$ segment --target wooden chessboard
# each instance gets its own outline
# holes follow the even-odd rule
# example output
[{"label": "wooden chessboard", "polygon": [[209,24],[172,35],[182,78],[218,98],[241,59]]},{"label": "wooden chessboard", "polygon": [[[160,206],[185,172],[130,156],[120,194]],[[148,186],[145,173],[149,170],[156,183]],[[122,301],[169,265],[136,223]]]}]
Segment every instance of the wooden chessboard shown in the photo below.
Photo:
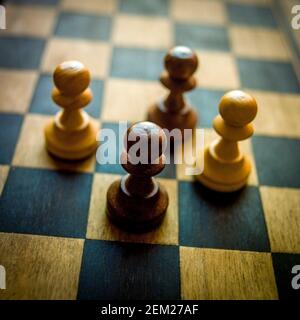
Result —
[{"label": "wooden chessboard", "polygon": [[[300,89],[296,66],[300,57],[295,36],[289,29],[289,20],[284,17],[293,1],[194,0],[122,0],[61,0],[14,0],[6,3],[7,29],[0,32],[0,264],[6,268],[6,290],[0,290],[0,299],[181,299],[282,299],[299,296],[300,291],[292,288],[292,267],[300,262]],[[201,128],[205,128],[208,143],[214,135],[210,125],[218,110],[218,100],[228,90],[240,88],[256,96],[259,107],[253,139],[242,144],[242,148],[252,159],[253,171],[247,188],[234,194],[217,194],[206,190],[183,173],[182,167],[169,164],[159,178],[168,190],[171,201],[166,220],[157,231],[141,235],[133,235],[121,232],[109,224],[104,213],[106,191],[110,183],[125,173],[120,165],[99,165],[93,158],[80,163],[65,163],[53,159],[45,152],[43,128],[45,124],[58,110],[51,100],[52,73],[56,65],[65,60],[79,60],[89,68],[93,78],[91,86],[95,97],[87,110],[105,128],[117,130],[119,121],[135,122],[144,119],[147,108],[166,93],[158,81],[166,50],[176,44],[191,46],[199,55],[200,67],[197,73],[198,88],[187,96],[199,114]]]}]

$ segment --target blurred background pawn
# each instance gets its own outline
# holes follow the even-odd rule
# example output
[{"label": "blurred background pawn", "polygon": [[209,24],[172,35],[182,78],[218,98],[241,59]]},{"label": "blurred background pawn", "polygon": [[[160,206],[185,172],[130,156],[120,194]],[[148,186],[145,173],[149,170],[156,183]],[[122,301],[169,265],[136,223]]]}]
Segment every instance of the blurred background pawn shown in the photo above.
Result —
[{"label": "blurred background pawn", "polygon": [[165,128],[170,131],[173,129],[178,128],[183,132],[184,129],[195,129],[197,122],[197,112],[190,106],[186,102],[183,95],[184,93],[193,89],[196,87],[196,80],[193,75],[198,67],[198,59],[195,53],[190,48],[182,46],[177,46],[170,50],[165,57],[164,64],[167,72],[163,72],[160,78],[160,81],[170,92],[167,97],[149,108],[148,115],[148,120],[154,122],[164,129]]}]

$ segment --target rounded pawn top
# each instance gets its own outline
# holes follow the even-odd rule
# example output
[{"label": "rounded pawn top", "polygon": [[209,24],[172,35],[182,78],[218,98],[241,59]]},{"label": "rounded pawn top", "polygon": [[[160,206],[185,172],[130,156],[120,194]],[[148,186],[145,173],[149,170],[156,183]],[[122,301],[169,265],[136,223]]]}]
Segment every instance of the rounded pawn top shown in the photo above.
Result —
[{"label": "rounded pawn top", "polygon": [[140,156],[134,152],[136,151],[135,149],[132,153],[131,147],[141,140],[141,151],[146,150],[148,152],[146,160],[150,161],[149,160],[153,158],[153,155],[161,156],[165,150],[167,145],[167,139],[163,129],[154,123],[147,121],[142,121],[144,122],[139,122],[132,125],[127,131],[125,138],[125,143],[126,149],[130,156]]},{"label": "rounded pawn top", "polygon": [[165,66],[171,78],[181,80],[185,80],[189,78],[196,70],[198,66],[198,60],[197,56],[190,48],[183,46],[176,46],[169,51],[165,57]]},{"label": "rounded pawn top", "polygon": [[89,71],[81,62],[77,61],[67,61],[58,65],[55,70],[53,76],[54,83],[58,90],[63,94],[67,96],[74,96],[78,95],[84,91],[89,85],[90,81],[90,75]]},{"label": "rounded pawn top", "polygon": [[219,106],[219,111],[222,117],[227,124],[234,126],[240,127],[244,126],[252,121],[255,117],[257,113],[257,104],[255,98],[248,94],[240,90],[234,90],[227,93],[221,98]]}]

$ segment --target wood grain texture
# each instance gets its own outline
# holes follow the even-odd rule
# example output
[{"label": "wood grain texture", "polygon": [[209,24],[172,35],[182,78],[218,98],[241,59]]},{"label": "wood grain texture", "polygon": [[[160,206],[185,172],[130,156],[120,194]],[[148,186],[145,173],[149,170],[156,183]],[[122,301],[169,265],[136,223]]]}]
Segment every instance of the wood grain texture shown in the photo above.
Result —
[{"label": "wood grain texture", "polygon": [[270,4],[271,0],[227,0],[228,3],[240,4],[244,4],[245,6],[245,4],[259,6],[266,6]]},{"label": "wood grain texture", "polygon": [[49,116],[35,115],[27,115],[24,121],[14,156],[13,161],[13,165],[25,167],[38,168],[67,170],[81,172],[92,172],[95,167],[95,156],[79,162],[65,162],[51,156],[47,153],[45,146],[45,140],[43,134],[35,134],[38,132],[43,132],[44,127],[51,117]]},{"label": "wood grain texture", "polygon": [[236,61],[232,53],[212,51],[199,51],[195,53],[199,56],[200,63],[200,67],[196,73],[197,82],[200,88],[201,87],[213,89],[232,90],[241,87],[240,79]]},{"label": "wood grain texture", "polygon": [[118,180],[121,176],[106,174],[95,174],[93,183],[89,214],[87,232],[86,238],[90,239],[109,240],[132,242],[163,244],[178,244],[178,215],[177,192],[177,183],[175,180],[161,179],[156,179],[166,187],[170,201],[165,218],[161,226],[156,230],[138,235],[125,232],[120,230],[111,224],[108,220],[105,213],[106,203],[106,193],[108,188],[113,181]]},{"label": "wood grain texture", "polygon": [[86,231],[86,227],[89,207],[90,191],[92,183],[92,175],[80,173],[71,173],[66,171],[33,169],[17,167],[11,167],[5,187],[2,193],[0,204],[1,220],[0,231],[53,236],[84,238]]},{"label": "wood grain texture", "polygon": [[263,207],[269,235],[272,252],[279,252],[300,253],[300,191],[297,189],[268,187],[262,186],[260,189]]},{"label": "wood grain texture", "polygon": [[[130,15],[117,15],[115,21],[112,36],[113,42],[119,46],[150,48],[155,49],[166,49],[171,47],[173,41],[172,36],[172,25],[170,22],[163,18],[151,16],[152,17],[138,17]],[[145,30],[152,30],[150,31],[145,38]]]},{"label": "wood grain texture", "polygon": [[111,50],[109,44],[104,42],[96,41],[89,41],[84,39],[79,40],[75,39],[65,39],[53,38],[48,41],[44,54],[43,58],[42,67],[43,71],[51,73],[57,65],[63,61],[71,60],[74,59],[74,53],[76,53],[76,58],[87,66],[90,70],[93,77],[101,79],[107,75],[110,59]]},{"label": "wood grain texture", "polygon": [[[0,79],[4,78],[0,92],[0,189],[4,186],[0,198],[0,232],[0,261],[8,270],[8,285],[7,298],[34,299],[48,298],[75,299],[78,272],[80,276],[77,298],[175,299],[184,298],[218,299],[277,298],[274,274],[280,299],[288,299],[299,294],[299,290],[293,290],[290,285],[292,265],[300,264],[299,243],[299,202],[296,188],[300,187],[300,125],[300,94],[295,61],[289,60],[280,40],[281,26],[276,18],[283,8],[287,18],[297,0],[278,0],[275,7],[272,0],[176,0],[123,0],[63,0],[59,1],[45,0],[46,6],[7,6],[8,29],[0,32]],[[254,123],[255,133],[252,141],[241,142],[241,151],[251,157],[252,170],[248,187],[238,194],[220,195],[211,193],[184,173],[184,166],[168,165],[160,181],[167,187],[170,198],[170,207],[163,225],[156,231],[140,235],[134,235],[121,232],[107,221],[105,211],[107,187],[123,173],[120,165],[95,165],[95,160],[73,164],[53,160],[45,151],[43,127],[55,111],[50,94],[52,83],[51,75],[56,65],[66,60],[79,59],[91,70],[94,98],[90,110],[95,117],[101,118],[102,128],[111,128],[117,133],[118,120],[126,120],[130,123],[145,119],[148,107],[167,95],[167,91],[158,82],[166,46],[171,40],[171,45],[183,44],[198,50],[200,67],[196,74],[198,86],[188,97],[198,112],[200,128],[206,128],[205,144],[218,137],[210,128],[212,120],[217,114],[218,99],[228,90],[243,88],[257,99],[259,111]],[[300,42],[300,33],[294,32],[295,48]],[[181,250],[181,284],[179,265],[179,246],[185,246]],[[137,26],[147,30],[147,37],[143,37],[141,30],[133,30]],[[82,263],[79,267],[83,241],[84,245]],[[103,27],[90,30],[94,23]],[[273,248],[282,252],[270,253]]]},{"label": "wood grain texture", "polygon": [[300,133],[299,119],[300,117],[300,99],[299,95],[291,94],[280,94],[273,92],[266,92],[249,90],[249,92],[255,96],[258,102],[259,110],[257,117],[254,121],[255,133],[258,134],[279,137],[291,137],[300,138]]},{"label": "wood grain texture", "polygon": [[[288,61],[290,60],[290,53],[288,47],[282,34],[277,29],[273,30],[269,30],[265,28],[258,28],[238,26],[233,26],[229,28],[229,35],[232,45],[233,52],[240,57],[255,58],[275,60]],[[273,49],[276,47],[276,50]]]},{"label": "wood grain texture", "polygon": [[271,257],[270,253],[246,252],[194,248],[180,247],[181,284],[182,299],[214,299],[218,300],[253,299],[277,299],[278,297]]},{"label": "wood grain texture", "polygon": [[34,236],[30,235],[0,233],[0,261],[6,270],[6,290],[0,290],[0,299],[76,299],[79,275],[84,241],[80,239],[70,239],[51,237]]},{"label": "wood grain texture", "polygon": [[5,32],[6,36],[7,35],[11,34],[20,36],[45,37],[49,36],[52,30],[55,23],[56,14],[55,9],[49,6],[45,8],[42,6],[35,6],[29,4],[25,6],[7,4],[6,8],[7,18],[7,28]]},{"label": "wood grain texture", "polygon": [[126,79],[121,79],[123,80],[112,78],[114,79],[107,79],[105,87],[103,106],[101,117],[102,121],[112,122],[123,121],[136,122],[146,118],[146,113],[149,106],[149,103],[154,102],[165,95],[166,90],[158,83],[146,81]]},{"label": "wood grain texture", "polygon": [[[171,10],[170,14],[176,21],[192,23],[191,22],[210,24],[215,25],[224,25],[227,19],[225,4],[218,1],[212,0],[206,0],[202,1],[194,0],[187,0],[183,1],[179,0],[171,0]],[[215,14],[207,14],[207,12],[212,12]]]},{"label": "wood grain texture", "polygon": [[63,0],[61,3],[62,8],[69,11],[78,12],[82,13],[83,12],[95,14],[95,13],[106,14],[110,14],[114,13],[117,7],[117,1],[115,0],[109,0],[111,1],[103,0],[84,0],[86,1]]},{"label": "wood grain texture", "polygon": [[34,89],[38,75],[36,71],[15,70],[11,71],[6,70],[2,69],[0,72],[0,78],[6,80],[2,82],[0,93],[0,112],[18,113],[22,114],[28,110],[30,102]]},{"label": "wood grain texture", "polygon": [[9,171],[9,166],[7,166],[1,165],[0,168],[0,196],[1,196],[3,189],[5,185],[5,181],[6,182]]},{"label": "wood grain texture", "polygon": [[167,299],[178,300],[180,297],[179,251],[178,246],[164,245],[140,244],[127,243],[114,241],[96,241],[86,240],[82,261],[80,280],[78,291],[78,299],[85,299],[138,300],[150,299],[152,300]]}]

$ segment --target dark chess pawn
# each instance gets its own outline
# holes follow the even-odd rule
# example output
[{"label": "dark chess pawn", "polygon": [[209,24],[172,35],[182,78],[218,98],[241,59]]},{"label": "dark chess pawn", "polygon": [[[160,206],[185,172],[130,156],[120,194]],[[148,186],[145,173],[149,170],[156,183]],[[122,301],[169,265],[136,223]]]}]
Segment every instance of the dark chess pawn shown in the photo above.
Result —
[{"label": "dark chess pawn", "polygon": [[[130,127],[127,132],[125,138],[125,150],[121,156],[121,162],[123,167],[129,174],[111,184],[107,193],[107,214],[110,221],[122,229],[133,232],[146,232],[158,226],[162,221],[166,213],[169,202],[168,194],[165,188],[157,181],[153,177],[162,171],[165,165],[165,157],[163,153],[166,147],[166,137],[164,132],[160,127],[153,123],[149,122],[139,122]],[[141,146],[140,151],[140,162],[136,158],[136,153],[132,152],[138,140]],[[156,141],[157,149],[152,148]]]},{"label": "dark chess pawn", "polygon": [[170,130],[177,128],[182,131],[185,129],[191,129],[195,128],[197,121],[197,112],[187,104],[183,97],[183,93],[191,90],[196,87],[196,80],[193,75],[198,66],[198,59],[195,53],[190,48],[182,46],[177,46],[170,50],[165,57],[164,62],[167,72],[163,72],[160,78],[161,83],[171,91],[167,97],[167,98],[150,107],[148,114],[148,120],[157,124],[162,128]]}]

